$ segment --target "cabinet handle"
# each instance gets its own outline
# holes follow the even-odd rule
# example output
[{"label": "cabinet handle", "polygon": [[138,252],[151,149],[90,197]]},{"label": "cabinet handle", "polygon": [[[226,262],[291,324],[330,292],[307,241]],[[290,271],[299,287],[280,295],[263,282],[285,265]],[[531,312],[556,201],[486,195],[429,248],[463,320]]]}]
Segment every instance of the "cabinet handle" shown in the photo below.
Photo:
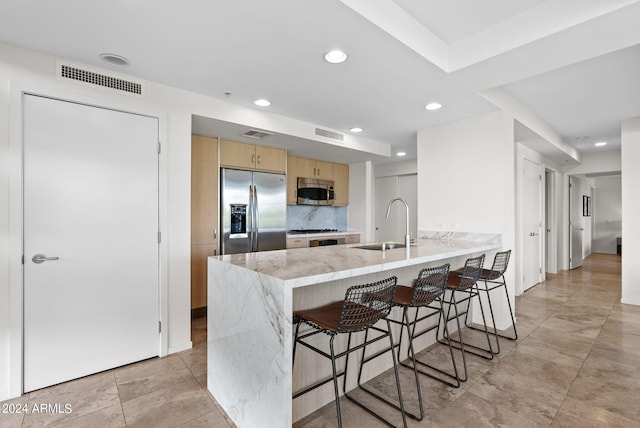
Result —
[{"label": "cabinet handle", "polygon": [[259,154],[257,158],[257,163],[260,164],[261,162],[261,157]]},{"label": "cabinet handle", "polygon": [[255,154],[252,155],[252,159],[251,163],[254,164],[255,164]]},{"label": "cabinet handle", "polygon": [[318,167],[317,172],[318,177],[320,174],[320,170]]},{"label": "cabinet handle", "polygon": [[316,174],[316,169],[314,166],[313,173],[314,177]]},{"label": "cabinet handle", "polygon": [[214,229],[213,232],[213,238],[216,239],[217,239],[217,229]]}]

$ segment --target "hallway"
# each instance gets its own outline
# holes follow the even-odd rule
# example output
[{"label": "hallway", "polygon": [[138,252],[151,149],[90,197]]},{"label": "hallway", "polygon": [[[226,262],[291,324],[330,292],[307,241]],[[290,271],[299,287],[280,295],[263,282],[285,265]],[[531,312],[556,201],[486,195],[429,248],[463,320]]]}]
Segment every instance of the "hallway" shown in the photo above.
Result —
[{"label": "hallway", "polygon": [[[620,304],[620,256],[597,254],[588,258],[582,268],[572,271],[564,271],[529,290],[516,300],[517,322],[519,337],[517,344],[502,339],[500,358],[489,361],[469,356],[470,379],[458,389],[449,388],[437,382],[421,378],[427,415],[421,423],[409,422],[411,427],[550,427],[618,426],[623,427],[640,427],[640,327],[640,307]],[[0,410],[19,403],[31,411],[27,415],[0,413],[0,428],[41,427],[227,427],[231,426],[204,387],[206,383],[206,344],[200,341],[204,339],[204,326],[201,318],[195,322],[194,348],[162,359],[155,358],[27,394],[18,399],[0,403]],[[342,400],[344,426],[373,428],[381,425],[346,400]],[[295,427],[332,427],[336,425],[335,406],[331,403],[296,424]],[[69,413],[32,413],[33,404],[51,404],[72,405]],[[393,396],[393,375],[387,372],[370,382],[372,386]],[[410,372],[402,369],[403,394],[408,405],[414,402]],[[442,360],[446,347],[436,345],[424,351],[420,357],[433,361]],[[398,414],[383,408],[383,412],[399,422]]]}]

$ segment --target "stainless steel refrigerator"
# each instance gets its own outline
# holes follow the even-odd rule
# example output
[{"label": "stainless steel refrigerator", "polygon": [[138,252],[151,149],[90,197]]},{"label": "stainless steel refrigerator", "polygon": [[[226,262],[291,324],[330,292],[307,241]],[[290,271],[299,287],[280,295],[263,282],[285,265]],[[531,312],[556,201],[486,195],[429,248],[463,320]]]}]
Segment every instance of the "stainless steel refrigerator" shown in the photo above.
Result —
[{"label": "stainless steel refrigerator", "polygon": [[280,249],[286,248],[286,186],[285,175],[281,174],[245,171],[232,169],[221,169],[221,218],[223,235],[222,237],[221,254],[231,254]]}]

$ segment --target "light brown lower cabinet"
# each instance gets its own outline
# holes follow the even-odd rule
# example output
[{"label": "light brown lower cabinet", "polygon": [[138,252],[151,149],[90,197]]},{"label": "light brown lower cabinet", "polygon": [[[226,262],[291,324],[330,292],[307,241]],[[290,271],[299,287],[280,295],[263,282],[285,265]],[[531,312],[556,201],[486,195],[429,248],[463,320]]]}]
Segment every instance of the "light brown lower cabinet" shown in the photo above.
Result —
[{"label": "light brown lower cabinet", "polygon": [[210,244],[196,244],[191,246],[191,308],[194,309],[207,306],[207,257],[217,255],[217,243],[212,243]]}]

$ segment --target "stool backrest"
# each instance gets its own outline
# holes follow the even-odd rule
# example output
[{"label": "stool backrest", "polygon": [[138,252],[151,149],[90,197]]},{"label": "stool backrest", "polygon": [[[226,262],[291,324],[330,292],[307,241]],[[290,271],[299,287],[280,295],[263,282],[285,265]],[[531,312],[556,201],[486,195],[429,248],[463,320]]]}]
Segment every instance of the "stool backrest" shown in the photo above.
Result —
[{"label": "stool backrest", "polygon": [[473,286],[478,280],[482,272],[482,268],[484,263],[485,254],[474,258],[470,258],[466,260],[464,267],[460,276],[460,281],[457,287],[463,289]]},{"label": "stool backrest", "polygon": [[511,250],[496,253],[491,270],[485,277],[490,280],[499,278],[507,269],[510,258]]},{"label": "stool backrest", "polygon": [[346,292],[344,301],[337,330],[339,332],[354,332],[363,330],[371,326],[381,319],[387,316],[391,309],[398,277],[394,276],[374,283],[352,286]]},{"label": "stool backrest", "polygon": [[451,264],[447,263],[443,265],[435,267],[425,268],[420,271],[417,278],[414,282],[413,287],[414,288],[410,306],[419,306],[429,304],[444,293],[449,273],[450,265]]}]

